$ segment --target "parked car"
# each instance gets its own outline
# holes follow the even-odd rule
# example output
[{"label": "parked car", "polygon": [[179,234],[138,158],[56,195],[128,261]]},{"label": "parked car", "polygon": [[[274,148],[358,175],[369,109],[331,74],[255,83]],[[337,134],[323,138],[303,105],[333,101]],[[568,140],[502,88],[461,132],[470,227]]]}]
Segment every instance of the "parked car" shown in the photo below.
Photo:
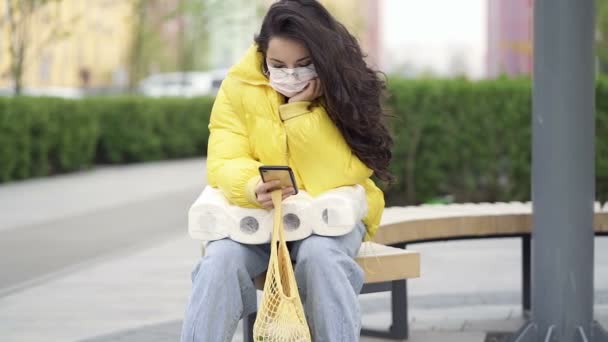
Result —
[{"label": "parked car", "polygon": [[187,97],[198,96],[215,95],[220,87],[221,83],[226,76],[228,71],[227,69],[222,69],[205,72],[185,72],[163,73],[156,74],[149,76],[138,83],[138,89],[141,94],[147,96],[159,97],[164,96],[183,96]]}]

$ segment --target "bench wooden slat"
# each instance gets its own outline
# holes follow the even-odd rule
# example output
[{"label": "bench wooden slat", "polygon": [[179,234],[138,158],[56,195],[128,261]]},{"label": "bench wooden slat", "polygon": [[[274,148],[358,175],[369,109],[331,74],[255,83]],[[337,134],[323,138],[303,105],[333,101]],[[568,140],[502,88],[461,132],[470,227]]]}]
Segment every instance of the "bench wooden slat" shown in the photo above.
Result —
[{"label": "bench wooden slat", "polygon": [[[382,220],[381,227],[374,238],[375,242],[387,245],[425,240],[444,239],[473,236],[513,235],[530,233],[532,225],[532,203],[509,202],[509,203],[452,204],[448,205],[426,205],[411,207],[396,207],[386,208]],[[595,203],[594,228],[596,232],[608,232],[608,203],[603,206],[599,203]]]},{"label": "bench wooden slat", "polygon": [[420,276],[420,256],[418,252],[397,248],[387,246],[372,242],[364,242],[359,251],[356,261],[363,269],[365,273],[365,283],[369,283],[382,282],[405,279],[416,278]]},{"label": "bench wooden slat", "polygon": [[[368,241],[362,244],[357,257],[355,259],[365,272],[365,283],[386,282],[396,280],[415,278],[420,277],[420,257],[419,253],[414,251],[391,247]],[[257,289],[263,290],[266,273],[255,278],[254,282]]]}]

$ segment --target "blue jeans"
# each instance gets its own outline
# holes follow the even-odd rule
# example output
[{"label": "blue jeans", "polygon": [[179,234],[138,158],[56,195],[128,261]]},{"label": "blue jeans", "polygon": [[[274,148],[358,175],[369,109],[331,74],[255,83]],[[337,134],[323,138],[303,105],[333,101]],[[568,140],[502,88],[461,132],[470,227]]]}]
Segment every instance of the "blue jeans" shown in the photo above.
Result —
[{"label": "blue jeans", "polygon": [[[354,260],[363,239],[365,231],[364,223],[359,223],[348,235],[333,237],[313,235],[303,240],[288,243],[292,260],[296,260],[295,275],[314,342],[351,342],[358,341],[361,327],[361,320],[358,296],[363,285],[364,275],[363,271]],[[239,320],[257,310],[256,290],[252,279],[266,271],[270,253],[270,245],[244,245],[228,239],[209,242],[204,257],[199,260],[192,273],[192,290],[185,313],[181,336],[181,342],[222,342],[231,341]]]}]

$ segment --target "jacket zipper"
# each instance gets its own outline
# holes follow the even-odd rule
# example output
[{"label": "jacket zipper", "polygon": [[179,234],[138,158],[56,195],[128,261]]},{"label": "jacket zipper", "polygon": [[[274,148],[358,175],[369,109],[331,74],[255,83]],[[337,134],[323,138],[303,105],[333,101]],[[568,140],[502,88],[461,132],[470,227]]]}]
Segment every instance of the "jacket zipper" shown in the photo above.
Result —
[{"label": "jacket zipper", "polygon": [[279,120],[283,129],[283,132],[285,136],[285,165],[289,167],[289,149],[288,138],[284,122],[282,121],[279,108],[282,103],[281,99],[281,95],[280,95],[276,92],[274,92],[275,98],[276,108]]}]

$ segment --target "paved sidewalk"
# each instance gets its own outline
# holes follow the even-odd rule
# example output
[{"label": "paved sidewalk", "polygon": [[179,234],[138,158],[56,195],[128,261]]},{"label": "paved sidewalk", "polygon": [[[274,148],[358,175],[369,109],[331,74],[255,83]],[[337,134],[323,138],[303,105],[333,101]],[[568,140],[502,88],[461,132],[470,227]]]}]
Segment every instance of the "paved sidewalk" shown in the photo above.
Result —
[{"label": "paved sidewalk", "polygon": [[73,271],[92,261],[101,261],[106,256],[129,251],[155,244],[169,237],[184,233],[188,219],[185,213],[205,184],[205,161],[200,158],[121,166],[103,167],[90,171],[0,185],[0,267],[3,271],[0,281],[0,297]]},{"label": "paved sidewalk", "polygon": [[0,218],[0,231],[22,226],[37,224],[127,204],[195,187],[203,187],[206,183],[205,159],[200,158],[142,163],[125,166],[101,166],[92,170],[16,182],[0,184]]},{"label": "paved sidewalk", "polygon": [[[98,264],[30,289],[0,299],[0,335],[3,341],[77,341],[98,342],[121,341],[174,341],[178,338],[182,316],[190,289],[190,272],[199,256],[199,244],[182,235],[150,248],[128,255],[119,255]],[[410,281],[410,315],[412,334],[411,341],[483,341],[486,331],[513,331],[522,324],[518,290],[518,269],[491,257],[487,252],[492,249],[508,259],[516,259],[517,252],[507,253],[511,246],[518,243],[514,240],[487,240],[487,251],[478,253],[470,252],[480,247],[478,242],[438,243],[420,245],[423,257],[423,278]],[[372,327],[386,327],[390,316],[389,312],[390,302],[387,294],[361,295],[364,325]],[[601,291],[596,316],[608,327],[608,304],[605,290]],[[241,341],[240,330],[233,341]],[[601,243],[603,252],[608,250],[606,243]],[[444,258],[449,255],[453,258],[448,262]],[[375,339],[361,339],[368,342]],[[446,281],[436,281],[439,277]]]},{"label": "paved sidewalk", "polygon": [[[83,253],[94,243],[108,245],[97,257],[74,261],[53,276],[3,294],[0,275],[0,341],[5,342],[69,341],[92,342],[127,341],[142,342],[178,340],[182,317],[190,289],[190,273],[200,255],[199,243],[188,238],[184,222],[188,205],[201,188],[204,178],[204,160],[197,159],[112,168],[0,186],[0,215],[8,215],[10,220],[0,223],[0,239],[33,229],[59,230],[74,227],[66,231],[78,237],[72,244],[62,243],[62,249],[85,246]],[[520,241],[516,239],[492,239],[486,240],[443,242],[413,245],[409,248],[422,252],[422,278],[409,281],[411,341],[484,341],[487,332],[513,331],[523,323],[520,307]],[[596,238],[595,276],[596,296],[596,316],[604,326],[608,326],[608,238]],[[388,293],[360,296],[364,326],[386,328],[390,318]],[[146,211],[149,215],[144,226],[122,231],[122,225],[108,234],[104,226],[80,225],[88,220],[110,222],[119,213],[136,223]],[[143,234],[157,234],[144,244],[131,244],[124,248],[114,248],[117,236],[127,240],[141,239]],[[12,258],[1,265],[4,274],[12,274],[22,267],[24,261]],[[11,212],[6,205],[16,210],[26,203],[36,203],[42,210]],[[24,253],[33,253],[46,247],[25,241]],[[241,341],[240,329],[232,341]],[[377,339],[362,338],[363,342],[382,341]],[[45,265],[46,260],[38,260],[38,265]]]}]

